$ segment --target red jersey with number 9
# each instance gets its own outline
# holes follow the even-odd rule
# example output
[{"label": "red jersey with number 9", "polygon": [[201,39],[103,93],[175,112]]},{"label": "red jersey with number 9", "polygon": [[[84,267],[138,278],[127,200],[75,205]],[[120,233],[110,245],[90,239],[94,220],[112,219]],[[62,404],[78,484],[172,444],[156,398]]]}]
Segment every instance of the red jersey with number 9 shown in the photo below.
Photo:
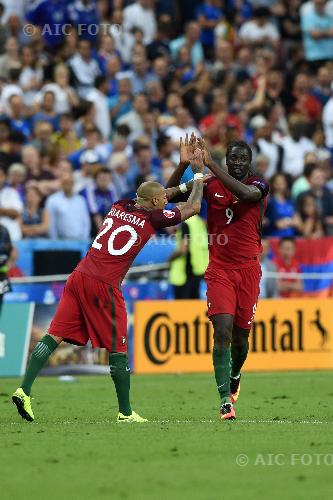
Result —
[{"label": "red jersey with number 9", "polygon": [[262,250],[261,243],[261,229],[263,216],[267,206],[267,195],[269,191],[269,187],[266,181],[256,176],[250,176],[244,183],[248,185],[253,185],[259,188],[262,194],[262,198],[258,202],[242,201],[238,199],[215,177],[209,180],[204,191],[204,196],[207,202],[208,209],[209,261],[207,272],[212,271],[216,272],[220,269],[239,269],[253,266],[257,262]]},{"label": "red jersey with number 9", "polygon": [[114,286],[119,287],[134,259],[140,251],[157,229],[163,228],[179,224],[181,221],[181,214],[178,208],[174,208],[171,210],[148,210],[136,207],[134,200],[120,200],[114,204],[104,220],[103,225],[86,256],[77,266],[77,270],[96,279]]}]

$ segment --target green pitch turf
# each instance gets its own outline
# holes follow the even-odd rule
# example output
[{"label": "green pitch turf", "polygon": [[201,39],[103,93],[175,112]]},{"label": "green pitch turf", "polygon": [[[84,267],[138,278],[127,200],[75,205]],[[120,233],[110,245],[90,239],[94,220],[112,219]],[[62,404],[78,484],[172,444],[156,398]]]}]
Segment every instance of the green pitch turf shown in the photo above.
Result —
[{"label": "green pitch turf", "polygon": [[113,386],[109,377],[78,377],[74,383],[62,382],[55,378],[41,378],[35,383],[33,404],[36,420],[33,424],[22,421],[10,401],[11,394],[17,386],[17,380],[0,379],[0,500],[93,500],[97,499],[128,500],[212,500],[321,499],[332,498],[333,482],[333,372],[309,372],[305,373],[261,374],[244,374],[241,395],[236,407],[238,420],[230,423],[219,422],[217,416],[218,400],[212,375],[162,376],[134,376],[132,380],[134,409],[151,421],[146,425],[115,424],[116,408]]}]

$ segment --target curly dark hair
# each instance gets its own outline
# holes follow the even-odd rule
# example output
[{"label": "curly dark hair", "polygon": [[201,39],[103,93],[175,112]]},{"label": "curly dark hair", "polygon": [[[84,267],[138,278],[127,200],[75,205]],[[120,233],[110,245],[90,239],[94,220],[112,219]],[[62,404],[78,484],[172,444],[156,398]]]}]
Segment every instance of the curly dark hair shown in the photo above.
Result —
[{"label": "curly dark hair", "polygon": [[227,147],[226,154],[226,158],[229,155],[233,147],[240,147],[246,149],[249,155],[250,163],[252,160],[252,150],[250,146],[244,141],[234,141],[230,143],[229,143]]}]

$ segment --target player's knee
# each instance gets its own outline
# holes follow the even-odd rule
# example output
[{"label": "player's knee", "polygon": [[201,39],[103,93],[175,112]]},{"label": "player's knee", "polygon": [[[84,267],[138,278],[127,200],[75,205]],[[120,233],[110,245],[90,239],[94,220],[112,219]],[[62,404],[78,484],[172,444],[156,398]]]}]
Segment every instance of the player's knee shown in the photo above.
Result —
[{"label": "player's knee", "polygon": [[243,349],[248,348],[248,345],[249,331],[243,330],[239,332],[240,331],[233,331],[232,340],[232,344],[233,348],[238,349]]},{"label": "player's knee", "polygon": [[227,331],[218,331],[214,333],[214,348],[220,350],[224,350],[230,348],[231,344],[231,333]]},{"label": "player's knee", "polygon": [[216,315],[211,318],[212,320],[214,331],[214,348],[219,350],[222,349],[222,350],[230,348],[232,339],[233,317],[230,315]]}]

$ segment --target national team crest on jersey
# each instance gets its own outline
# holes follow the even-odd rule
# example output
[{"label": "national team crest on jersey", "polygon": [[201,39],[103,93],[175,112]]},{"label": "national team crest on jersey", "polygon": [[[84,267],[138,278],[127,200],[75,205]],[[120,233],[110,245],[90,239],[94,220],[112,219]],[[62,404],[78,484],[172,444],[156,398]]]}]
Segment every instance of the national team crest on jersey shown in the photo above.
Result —
[{"label": "national team crest on jersey", "polygon": [[168,210],[163,210],[163,215],[166,217],[171,219],[172,218],[176,216],[174,215],[176,215],[174,211]]}]

